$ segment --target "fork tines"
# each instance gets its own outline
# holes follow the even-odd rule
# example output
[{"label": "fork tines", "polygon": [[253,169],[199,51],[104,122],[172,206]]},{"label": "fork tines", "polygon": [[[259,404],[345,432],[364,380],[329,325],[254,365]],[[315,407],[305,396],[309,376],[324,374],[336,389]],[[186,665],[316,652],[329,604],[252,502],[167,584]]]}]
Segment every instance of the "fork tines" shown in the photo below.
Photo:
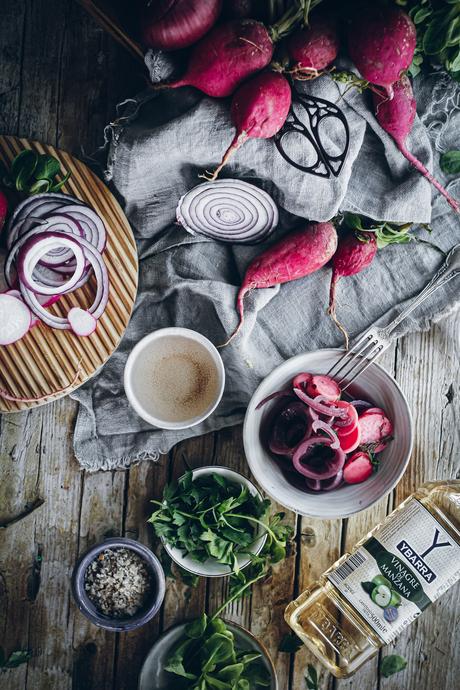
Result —
[{"label": "fork tines", "polygon": [[342,391],[349,387],[354,380],[366,370],[379,355],[384,348],[383,344],[378,337],[375,331],[368,331],[331,367],[327,374],[337,380],[338,385],[341,387]]}]

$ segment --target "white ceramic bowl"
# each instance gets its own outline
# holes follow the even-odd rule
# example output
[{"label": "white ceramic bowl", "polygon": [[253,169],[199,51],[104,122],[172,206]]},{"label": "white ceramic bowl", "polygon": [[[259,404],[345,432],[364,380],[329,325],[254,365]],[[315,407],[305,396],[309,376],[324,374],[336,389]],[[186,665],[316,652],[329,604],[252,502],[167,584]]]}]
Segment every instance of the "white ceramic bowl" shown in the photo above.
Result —
[{"label": "white ceramic bowl", "polygon": [[286,361],[265,378],[254,394],[247,409],[244,425],[243,436],[246,457],[254,477],[267,494],[287,508],[302,515],[325,519],[344,518],[366,509],[385,496],[395,487],[406,469],[413,448],[413,428],[411,414],[405,397],[395,380],[379,365],[374,363],[360,376],[353,388],[354,398],[369,400],[386,411],[394,426],[394,438],[379,456],[380,464],[378,471],[363,483],[342,486],[335,490],[315,493],[300,490],[288,481],[277,463],[262,445],[259,434],[261,422],[274,402],[269,402],[257,411],[256,405],[270,394],[286,386],[295,375],[301,372],[326,373],[343,354],[343,350],[325,349],[298,355]]},{"label": "white ceramic bowl", "polygon": [[[225,386],[225,371],[221,356],[213,344],[203,335],[190,329],[175,327],[158,330],[146,336],[138,342],[129,355],[124,372],[124,386],[127,397],[131,405],[140,417],[153,426],[164,429],[185,429],[199,424],[211,415],[218,405],[222,397]],[[189,340],[202,346],[209,354],[215,366],[217,379],[216,395],[208,407],[201,414],[186,420],[176,421],[169,421],[153,415],[152,406],[145,402],[137,391],[137,382],[145,376],[148,369],[148,360],[149,356],[161,338],[184,340]]]},{"label": "white ceramic bowl", "polygon": [[[172,547],[162,540],[164,548],[171,558],[182,568],[194,574],[205,577],[219,577],[229,575],[232,571],[230,566],[219,563],[214,559],[209,559],[201,563],[194,560],[189,556],[184,556],[180,549]],[[245,477],[237,472],[222,466],[210,466],[196,469],[192,473],[194,478],[203,475],[218,474],[237,484],[247,486],[251,494],[258,497],[262,500],[262,496],[255,486]],[[265,543],[267,536],[262,527],[258,531],[260,537],[255,541],[250,550],[254,555],[259,554]],[[238,559],[239,568],[242,569],[250,563],[249,557],[240,556]]]}]

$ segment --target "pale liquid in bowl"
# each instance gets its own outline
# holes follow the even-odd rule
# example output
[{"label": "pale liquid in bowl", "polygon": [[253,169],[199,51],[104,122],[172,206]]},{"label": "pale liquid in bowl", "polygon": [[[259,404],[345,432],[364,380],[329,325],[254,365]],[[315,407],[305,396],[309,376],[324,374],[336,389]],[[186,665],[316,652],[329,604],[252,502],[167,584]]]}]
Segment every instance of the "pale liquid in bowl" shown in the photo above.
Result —
[{"label": "pale liquid in bowl", "polygon": [[132,376],[133,391],[140,404],[151,415],[160,420],[171,423],[187,421],[204,414],[213,404],[218,396],[220,383],[218,369],[212,356],[204,346],[194,340],[180,336],[166,336],[150,342],[140,354],[133,367]]}]

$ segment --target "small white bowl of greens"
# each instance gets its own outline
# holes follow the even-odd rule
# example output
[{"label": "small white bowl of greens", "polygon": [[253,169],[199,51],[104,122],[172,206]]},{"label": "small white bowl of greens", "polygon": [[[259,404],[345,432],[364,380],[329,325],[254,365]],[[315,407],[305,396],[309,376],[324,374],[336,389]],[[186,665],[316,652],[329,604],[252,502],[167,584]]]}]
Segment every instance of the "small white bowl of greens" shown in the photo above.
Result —
[{"label": "small white bowl of greens", "polygon": [[268,536],[271,552],[278,547],[277,531],[278,517],[269,517],[270,501],[263,498],[253,483],[237,472],[222,466],[208,466],[189,471],[179,478],[177,482],[169,484],[165,487],[162,501],[152,501],[157,507],[150,520],[167,553],[179,567],[198,576],[211,577],[225,576],[238,572],[250,564],[255,557],[263,551]]}]

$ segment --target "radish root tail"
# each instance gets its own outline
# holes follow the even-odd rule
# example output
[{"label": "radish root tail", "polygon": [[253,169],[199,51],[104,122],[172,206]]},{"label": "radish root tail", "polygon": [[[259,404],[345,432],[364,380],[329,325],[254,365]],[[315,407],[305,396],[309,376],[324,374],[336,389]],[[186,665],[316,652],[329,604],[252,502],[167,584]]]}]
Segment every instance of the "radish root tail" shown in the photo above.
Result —
[{"label": "radish root tail", "polygon": [[339,277],[334,271],[333,273],[330,286],[329,305],[327,312],[338,328],[342,333],[344,337],[344,341],[345,349],[348,350],[349,348],[349,336],[347,331],[343,325],[338,319],[336,315],[335,306],[335,301],[336,287]]},{"label": "radish root tail", "polygon": [[220,173],[231,157],[238,149],[244,142],[247,138],[247,132],[242,132],[241,134],[235,137],[225,153],[220,164],[218,166],[213,172],[207,171],[204,173],[199,175],[199,179],[204,179],[209,182],[215,181]]},{"label": "radish root tail", "polygon": [[228,340],[222,344],[217,346],[219,349],[225,347],[230,344],[230,343],[239,333],[243,325],[244,319],[244,305],[243,303],[245,295],[249,292],[249,288],[243,292],[240,292],[237,299],[237,309],[239,317],[239,322],[237,327]]},{"label": "radish root tail", "polygon": [[407,150],[404,146],[400,146],[400,151],[413,166],[442,194],[453,209],[458,213],[460,213],[460,203],[449,194],[449,193],[416,157]]}]

